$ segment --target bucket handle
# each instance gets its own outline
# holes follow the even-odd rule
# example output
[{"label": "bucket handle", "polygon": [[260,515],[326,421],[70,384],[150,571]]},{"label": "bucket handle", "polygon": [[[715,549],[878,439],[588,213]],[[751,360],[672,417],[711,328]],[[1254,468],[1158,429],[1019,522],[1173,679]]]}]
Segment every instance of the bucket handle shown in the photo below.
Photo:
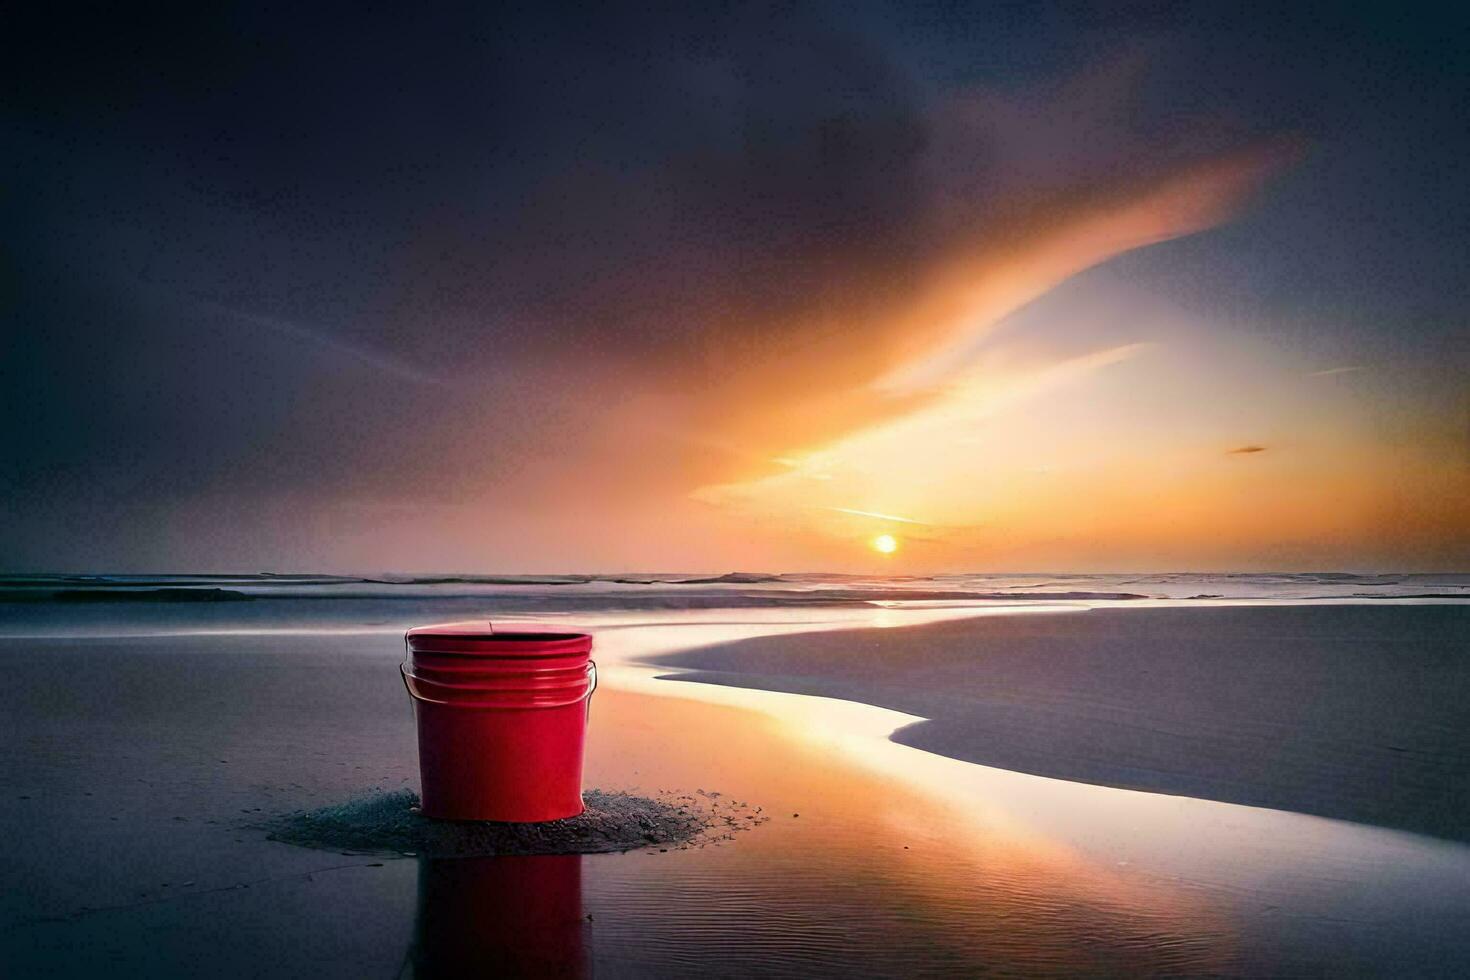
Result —
[{"label": "bucket handle", "polygon": [[598,682],[596,662],[589,658],[588,663],[588,667],[589,687],[587,693],[584,697],[585,707],[584,722],[590,722],[590,711],[592,700],[592,695],[596,690]]},{"label": "bucket handle", "polygon": [[[588,659],[587,666],[588,690],[579,698],[586,703],[586,717],[590,719],[590,712],[591,698],[598,685],[597,667],[595,661]],[[421,694],[414,691],[410,681],[410,675],[407,662],[399,664],[400,676],[407,692],[413,700],[422,701],[438,704],[447,704],[452,703],[425,697]]]}]

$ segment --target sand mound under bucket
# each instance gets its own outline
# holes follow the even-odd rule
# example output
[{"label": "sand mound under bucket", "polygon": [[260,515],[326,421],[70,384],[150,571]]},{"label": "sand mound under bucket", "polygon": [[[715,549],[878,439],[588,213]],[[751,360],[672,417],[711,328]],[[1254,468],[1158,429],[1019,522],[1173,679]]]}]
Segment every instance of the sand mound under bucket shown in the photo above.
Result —
[{"label": "sand mound under bucket", "polygon": [[604,853],[643,849],[663,850],[711,844],[766,821],[760,810],[713,793],[661,796],[655,799],[618,792],[589,791],[584,794],[585,812],[572,818],[533,824],[440,821],[426,818],[417,811],[418,795],[410,790],[371,793],[337,805],[283,815],[262,825],[272,840],[324,850],[436,857]]}]

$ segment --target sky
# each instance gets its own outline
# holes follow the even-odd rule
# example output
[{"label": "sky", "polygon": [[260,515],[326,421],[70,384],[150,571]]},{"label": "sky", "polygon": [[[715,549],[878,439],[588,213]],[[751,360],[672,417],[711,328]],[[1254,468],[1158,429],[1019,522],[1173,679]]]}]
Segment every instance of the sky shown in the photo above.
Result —
[{"label": "sky", "polygon": [[0,571],[460,571],[467,572],[729,570],[864,572],[1470,570],[1470,200],[1466,14],[1435,5],[909,3],[618,6],[215,4],[21,12],[5,31],[0,142]]}]

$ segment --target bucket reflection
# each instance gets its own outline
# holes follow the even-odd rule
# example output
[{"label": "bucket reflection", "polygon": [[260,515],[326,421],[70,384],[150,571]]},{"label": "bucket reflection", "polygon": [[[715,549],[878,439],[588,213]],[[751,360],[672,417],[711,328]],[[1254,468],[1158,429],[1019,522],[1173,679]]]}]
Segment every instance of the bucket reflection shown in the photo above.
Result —
[{"label": "bucket reflection", "polygon": [[581,856],[556,855],[422,860],[419,867],[418,906],[413,952],[414,975],[425,979],[476,975],[506,977],[582,977],[588,974],[587,924],[582,907]]}]

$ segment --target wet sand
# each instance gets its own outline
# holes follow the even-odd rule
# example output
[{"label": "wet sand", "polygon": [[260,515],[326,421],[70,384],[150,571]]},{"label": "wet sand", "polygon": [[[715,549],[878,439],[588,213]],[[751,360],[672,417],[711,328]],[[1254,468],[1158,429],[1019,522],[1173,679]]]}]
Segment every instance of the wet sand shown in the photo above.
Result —
[{"label": "wet sand", "polygon": [[888,741],[887,732],[905,716],[844,702],[664,681],[618,661],[624,656],[699,645],[740,632],[726,621],[705,628],[681,621],[609,632],[605,671],[593,704],[587,785],[644,794],[718,791],[757,806],[772,819],[726,843],[687,851],[437,861],[324,853],[271,841],[257,828],[268,815],[336,803],[370,787],[414,786],[412,715],[395,673],[402,645],[398,635],[235,635],[0,641],[0,720],[9,749],[0,760],[0,817],[7,829],[0,913],[0,966],[7,975],[443,976],[472,964],[507,975],[876,975],[991,972],[1011,975],[1388,972],[1453,975],[1470,960],[1470,848],[1406,834],[1284,813],[1037,778],[944,758]]},{"label": "wet sand", "polygon": [[779,640],[752,639],[662,658],[659,663],[684,668],[682,679],[835,697],[888,707],[924,719],[894,734],[898,742],[967,761],[1048,777],[1282,809],[1470,841],[1470,605],[1256,605],[1177,608],[1085,609],[1058,615],[1001,615],[899,629],[813,633]]}]

